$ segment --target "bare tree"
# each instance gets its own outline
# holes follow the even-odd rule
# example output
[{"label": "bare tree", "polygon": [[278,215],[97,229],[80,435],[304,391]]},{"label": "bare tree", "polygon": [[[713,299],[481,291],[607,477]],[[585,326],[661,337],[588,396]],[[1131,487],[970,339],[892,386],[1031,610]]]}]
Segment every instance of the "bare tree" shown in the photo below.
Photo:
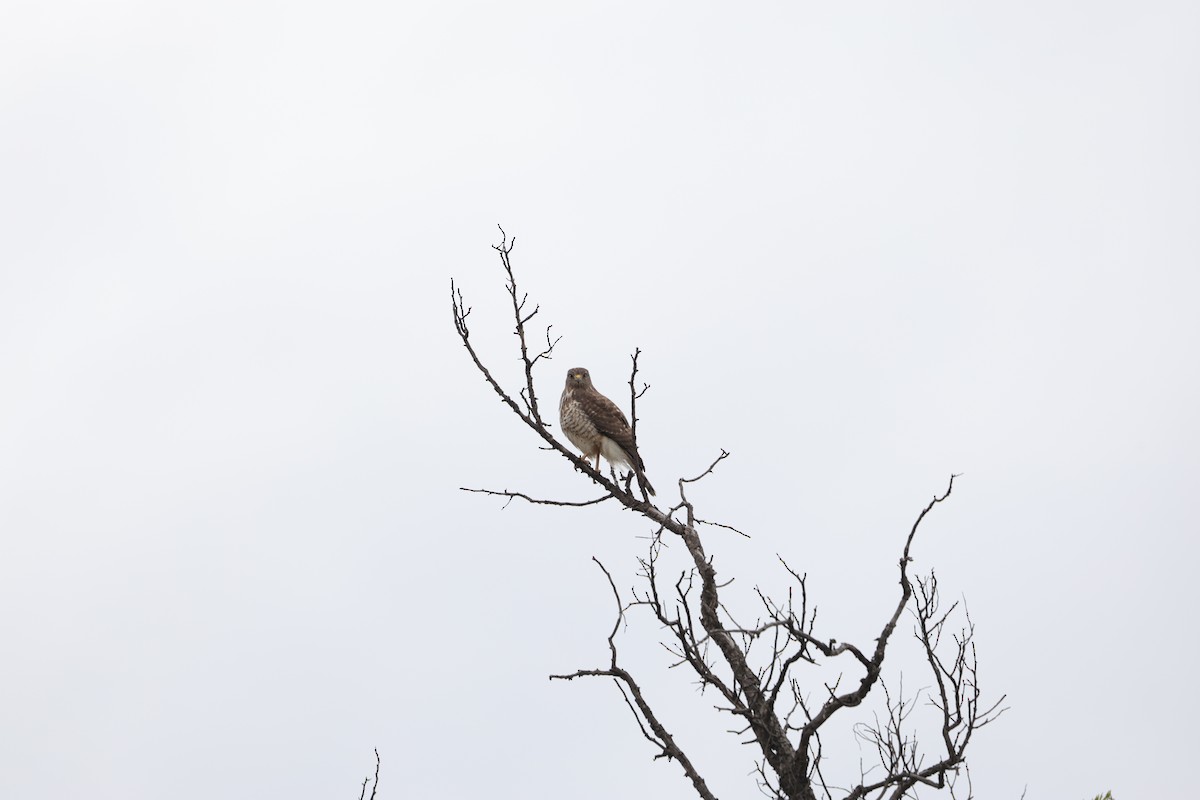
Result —
[{"label": "bare tree", "polygon": [[[640,589],[623,599],[608,569],[596,560],[610,586],[616,604],[615,621],[608,639],[610,657],[607,665],[549,677],[567,681],[587,677],[611,677],[657,755],[678,762],[700,798],[715,798],[697,766],[657,714],[634,676],[620,665],[616,637],[628,612],[647,610],[665,633],[665,643],[677,660],[695,673],[702,688],[715,690],[722,701],[718,708],[739,720],[737,732],[758,746],[757,782],[766,796],[790,800],[903,798],[919,787],[947,789],[952,797],[972,796],[965,752],[975,733],[1001,715],[1004,698],[985,704],[979,685],[973,625],[963,608],[961,628],[951,625],[960,604],[941,607],[935,574],[915,578],[908,573],[913,544],[923,519],[952,493],[955,478],[921,510],[904,541],[898,564],[899,594],[871,647],[816,636],[816,610],[809,599],[805,576],[780,559],[792,585],[783,601],[754,589],[760,617],[750,626],[736,623],[720,593],[729,583],[718,583],[717,570],[701,539],[700,525],[719,525],[699,518],[686,487],[710,475],[729,454],[723,450],[698,476],[677,480],[679,500],[663,509],[631,492],[631,476],[604,475],[555,436],[543,416],[534,382],[535,367],[551,357],[558,341],[548,327],[533,340],[530,324],[540,311],[518,287],[510,257],[514,244],[501,229],[502,241],[496,246],[507,282],[524,381],[515,394],[503,387],[475,350],[467,323],[471,311],[458,287],[450,282],[454,327],[477,369],[512,412],[544,442],[543,449],[557,451],[605,493],[586,502],[542,499],[512,490],[464,489],[539,504],[580,507],[612,500],[650,520],[656,528],[647,555],[639,560]],[[824,725],[845,709],[858,708],[875,689],[884,695],[884,713],[855,726],[856,737],[876,756],[877,764],[863,764],[849,786],[832,783],[822,770]],[[896,630],[906,610],[915,621],[913,634],[923,652],[931,688],[906,697],[902,685],[892,687],[883,680],[884,661]],[[798,676],[800,666],[827,663],[844,665],[837,680],[823,685],[814,701]],[[669,540],[683,542],[690,564],[673,582],[660,573],[660,558]],[[926,747],[918,739],[912,716],[923,697],[941,731],[937,743]],[[636,402],[648,386],[637,387],[639,351],[634,351],[629,383],[631,420],[636,432]]]}]

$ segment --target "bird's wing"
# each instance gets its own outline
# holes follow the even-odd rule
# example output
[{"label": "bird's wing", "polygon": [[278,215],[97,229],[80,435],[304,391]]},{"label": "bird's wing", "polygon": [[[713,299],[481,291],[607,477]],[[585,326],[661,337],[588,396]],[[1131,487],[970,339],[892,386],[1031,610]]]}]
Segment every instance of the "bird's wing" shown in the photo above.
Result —
[{"label": "bird's wing", "polygon": [[626,417],[618,406],[612,400],[597,392],[587,396],[585,408],[598,432],[612,440],[628,453],[637,469],[644,469],[631,428]]}]

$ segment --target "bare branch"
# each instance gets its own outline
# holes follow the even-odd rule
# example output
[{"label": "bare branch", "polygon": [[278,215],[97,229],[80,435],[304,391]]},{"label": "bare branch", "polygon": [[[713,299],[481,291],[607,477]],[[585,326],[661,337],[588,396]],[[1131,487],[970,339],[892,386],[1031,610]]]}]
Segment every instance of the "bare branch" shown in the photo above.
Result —
[{"label": "bare branch", "polygon": [[[615,638],[624,617],[624,609],[618,591],[610,573],[599,560],[593,557],[594,561],[604,574],[613,593],[617,608],[617,617],[608,639],[611,658],[610,665],[607,669],[580,670],[566,675],[550,675],[550,679],[572,680],[577,677],[610,676],[622,685],[622,694],[637,718],[640,713],[638,723],[644,737],[662,751],[655,758],[663,757],[679,762],[698,795],[706,800],[717,800],[690,760],[656,716],[646,700],[640,687],[629,672],[618,666],[618,657]],[[653,735],[646,731],[647,725]]]},{"label": "bare branch", "polygon": [[523,312],[528,298],[527,294],[518,299],[518,290],[509,255],[515,245],[515,238],[510,241],[501,226],[502,244],[492,246],[500,255],[507,277],[506,287],[511,299],[515,324],[514,334],[518,337],[521,358],[525,374],[525,385],[519,394],[522,396],[529,417],[540,426],[544,426],[540,413],[533,378],[533,367],[535,362],[544,356],[549,358],[549,351],[554,348],[549,343],[547,328],[548,349],[531,359],[529,355],[525,329],[526,324],[539,312],[540,306],[535,307],[533,311],[524,316]]},{"label": "bare branch", "polygon": [[697,517],[695,521],[696,523],[725,529],[736,533],[750,540],[750,536],[737,528],[727,524],[701,519]]},{"label": "bare branch", "polygon": [[715,468],[721,461],[730,456],[730,453],[722,449],[720,455],[710,464],[708,468],[694,478],[680,478],[679,481],[681,484],[686,483],[695,483],[714,471]]},{"label": "bare branch", "polygon": [[907,573],[907,565],[911,561],[910,552],[911,546],[920,524],[934,506],[949,497],[956,475],[952,475],[945,493],[941,497],[936,496],[920,513],[907,538],[899,564],[900,574],[901,596],[890,618],[884,626],[877,640],[874,652],[868,661],[856,650],[852,650],[864,664],[866,671],[857,688],[845,694],[831,696],[802,732],[797,755],[807,770],[808,749],[810,740],[817,730],[839,709],[859,705],[878,680],[881,673],[888,644],[901,614],[912,596],[913,589]]},{"label": "bare branch", "polygon": [[642,389],[638,391],[635,386],[635,383],[638,370],[638,359],[641,353],[640,348],[635,348],[635,352],[631,356],[631,372],[628,384],[630,388],[630,417],[631,437],[636,441],[636,436],[638,419],[636,411],[636,401],[645,394],[649,388],[649,384],[644,384]]},{"label": "bare branch", "polygon": [[551,340],[550,335],[550,331],[553,325],[547,325],[545,336],[547,344],[546,348],[538,353],[530,360],[530,368],[540,360],[544,358],[548,360],[552,358],[552,353],[554,348],[562,338],[561,335]]},{"label": "bare branch", "polygon": [[[375,800],[379,781],[380,765],[380,757],[377,747],[374,751],[376,759],[376,763],[374,775],[374,781],[372,785],[372,790],[370,796],[370,800]],[[371,781],[371,777],[369,776],[363,779],[359,800],[363,800],[366,796],[366,790],[367,784]]]},{"label": "bare branch", "polygon": [[[595,499],[586,501],[564,501],[540,499],[533,498],[523,493],[506,490],[499,491],[464,487],[460,487],[461,491],[484,494],[494,496],[508,497],[510,501],[515,498],[520,498],[532,504],[577,507],[589,506],[603,502],[614,497],[611,493]],[[509,503],[507,501],[502,508],[507,508]]]}]

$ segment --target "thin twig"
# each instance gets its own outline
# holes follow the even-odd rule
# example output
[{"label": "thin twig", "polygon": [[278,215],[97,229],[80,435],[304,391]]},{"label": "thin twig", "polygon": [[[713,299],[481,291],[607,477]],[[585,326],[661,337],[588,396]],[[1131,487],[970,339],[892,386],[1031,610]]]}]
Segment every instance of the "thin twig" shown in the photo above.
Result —
[{"label": "thin twig", "polygon": [[[508,497],[510,501],[515,498],[520,498],[532,504],[574,507],[582,507],[601,503],[614,497],[611,493],[588,501],[564,501],[533,498],[523,493],[506,490],[494,490],[460,487],[461,491],[484,494],[494,496]],[[509,506],[507,501],[503,507]]]},{"label": "thin twig", "polygon": [[[375,800],[377,790],[379,781],[380,765],[380,757],[377,747],[374,751],[376,759],[376,763],[374,775],[374,782],[372,786],[372,791],[370,796],[370,800]],[[368,775],[363,781],[359,800],[365,800],[367,783],[372,779]]]}]

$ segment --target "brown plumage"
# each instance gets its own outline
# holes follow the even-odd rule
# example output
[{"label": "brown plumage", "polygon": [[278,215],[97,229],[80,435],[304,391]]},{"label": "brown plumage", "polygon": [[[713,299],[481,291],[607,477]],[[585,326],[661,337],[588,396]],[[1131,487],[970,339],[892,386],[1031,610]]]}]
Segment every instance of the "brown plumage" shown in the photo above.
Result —
[{"label": "brown plumage", "polygon": [[632,430],[625,415],[614,402],[597,391],[593,385],[588,370],[584,368],[573,368],[568,371],[564,390],[560,402],[560,424],[569,441],[582,451],[585,458],[594,459],[598,470],[600,454],[615,467],[625,465],[634,472],[641,487],[649,495],[654,495],[655,491],[645,476],[645,467],[638,451]]}]

